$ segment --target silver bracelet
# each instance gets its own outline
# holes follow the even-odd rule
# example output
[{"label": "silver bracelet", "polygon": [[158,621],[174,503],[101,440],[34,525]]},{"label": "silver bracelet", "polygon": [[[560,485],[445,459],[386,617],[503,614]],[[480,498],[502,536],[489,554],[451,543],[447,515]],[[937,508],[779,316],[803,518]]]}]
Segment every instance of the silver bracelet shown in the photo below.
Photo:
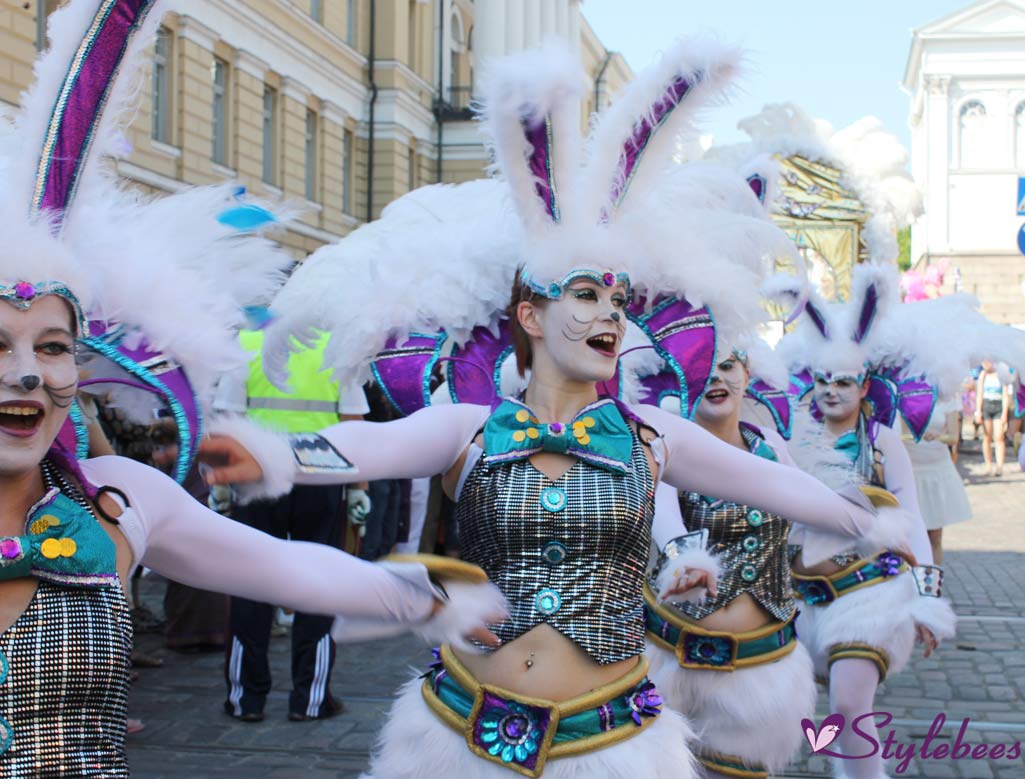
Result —
[{"label": "silver bracelet", "polygon": [[913,567],[912,571],[918,591],[920,596],[940,597],[942,593],[943,571],[941,567],[934,565],[920,565]]},{"label": "silver bracelet", "polygon": [[335,474],[357,472],[356,467],[349,461],[324,437],[316,433],[295,433],[287,435],[293,454],[300,470],[304,473]]}]

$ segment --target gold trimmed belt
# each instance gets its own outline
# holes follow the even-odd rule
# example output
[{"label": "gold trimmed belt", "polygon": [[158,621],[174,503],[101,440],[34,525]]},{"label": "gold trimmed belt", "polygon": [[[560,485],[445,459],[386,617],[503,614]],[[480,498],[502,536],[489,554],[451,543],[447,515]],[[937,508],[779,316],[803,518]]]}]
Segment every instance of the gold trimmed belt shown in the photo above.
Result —
[{"label": "gold trimmed belt", "polygon": [[529,777],[540,777],[547,760],[587,753],[635,736],[652,723],[661,710],[662,700],[647,677],[648,661],[641,656],[635,667],[618,680],[576,697],[559,702],[521,695],[497,686],[481,684],[445,644],[437,653],[438,660],[425,676],[422,692],[425,702],[443,722],[464,735],[469,749],[478,756]]},{"label": "gold trimmed belt", "polygon": [[792,579],[795,592],[807,605],[820,606],[827,605],[842,596],[863,588],[882,583],[898,575],[909,571],[910,567],[905,560],[892,551],[884,550],[869,557],[856,560],[841,570],[829,575],[804,575],[792,572]]},{"label": "gold trimmed belt", "polygon": [[776,661],[794,650],[797,636],[794,624],[796,614],[786,622],[775,622],[758,629],[738,633],[708,630],[669,607],[661,605],[646,582],[644,589],[647,634],[654,643],[674,653],[680,666],[687,669],[730,671]]}]

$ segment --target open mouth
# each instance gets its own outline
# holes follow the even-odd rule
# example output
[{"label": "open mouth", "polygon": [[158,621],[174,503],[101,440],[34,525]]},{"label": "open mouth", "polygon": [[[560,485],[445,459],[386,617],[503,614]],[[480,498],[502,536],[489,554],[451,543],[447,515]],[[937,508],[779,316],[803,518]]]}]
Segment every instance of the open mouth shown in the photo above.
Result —
[{"label": "open mouth", "polygon": [[587,345],[604,356],[609,357],[615,357],[618,338],[615,334],[609,333],[604,333],[587,339]]},{"label": "open mouth", "polygon": [[720,388],[714,388],[706,391],[704,398],[713,403],[720,403],[728,399],[729,393],[726,389]]},{"label": "open mouth", "polygon": [[40,426],[44,415],[42,407],[33,403],[19,402],[0,404],[0,430],[9,434],[22,437],[32,436]]}]

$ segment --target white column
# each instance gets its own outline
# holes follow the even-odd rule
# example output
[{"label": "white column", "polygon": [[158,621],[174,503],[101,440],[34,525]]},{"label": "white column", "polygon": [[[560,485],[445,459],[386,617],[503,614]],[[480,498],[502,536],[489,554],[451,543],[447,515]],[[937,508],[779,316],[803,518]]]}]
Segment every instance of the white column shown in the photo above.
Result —
[{"label": "white column", "polygon": [[581,45],[580,18],[581,13],[578,0],[568,0],[568,6],[569,26],[567,34],[573,51],[579,55]]},{"label": "white column", "polygon": [[503,56],[506,52],[505,28],[506,24],[507,0],[477,0],[475,12],[474,27],[474,47],[478,69],[486,67],[484,63],[491,58]]},{"label": "white column", "polygon": [[524,47],[528,48],[536,46],[540,43],[541,35],[541,4],[542,0],[522,0],[524,8]]},{"label": "white column", "polygon": [[925,76],[925,86],[927,90],[925,114],[928,162],[927,189],[929,224],[928,250],[932,252],[950,250],[950,219],[948,194],[951,159],[951,140],[950,124],[958,118],[950,116],[949,93],[950,76]]},{"label": "white column", "polygon": [[555,4],[556,16],[556,31],[558,35],[564,38],[568,37],[569,33],[569,0],[550,0]]},{"label": "white column", "polygon": [[505,35],[506,47],[506,53],[511,53],[522,50],[524,46],[524,12],[520,0],[513,0],[506,3]]},{"label": "white column", "polygon": [[543,40],[558,35],[557,24],[557,3],[561,0],[541,0],[540,4],[541,8],[541,39]]}]

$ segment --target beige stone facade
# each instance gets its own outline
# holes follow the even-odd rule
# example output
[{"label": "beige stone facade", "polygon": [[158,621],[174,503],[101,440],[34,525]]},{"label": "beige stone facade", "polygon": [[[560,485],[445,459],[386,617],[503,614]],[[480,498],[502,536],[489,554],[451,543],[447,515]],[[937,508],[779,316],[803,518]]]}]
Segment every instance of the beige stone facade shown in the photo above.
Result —
[{"label": "beige stone facade", "polygon": [[[343,236],[410,189],[437,181],[460,182],[482,176],[487,157],[466,110],[485,58],[475,50],[475,42],[520,23],[528,33],[490,52],[495,56],[561,34],[576,47],[591,81],[582,122],[632,75],[621,56],[606,51],[583,19],[576,0],[306,0],[190,0],[187,14],[169,14],[161,21],[161,33],[143,82],[140,107],[126,135],[132,149],[116,163],[121,174],[135,185],[154,193],[175,191],[187,185],[236,180],[254,195],[288,202],[299,211],[298,221],[281,240],[298,258]],[[33,61],[46,35],[41,21],[61,0],[0,0],[0,108],[12,109],[31,82]]]}]

